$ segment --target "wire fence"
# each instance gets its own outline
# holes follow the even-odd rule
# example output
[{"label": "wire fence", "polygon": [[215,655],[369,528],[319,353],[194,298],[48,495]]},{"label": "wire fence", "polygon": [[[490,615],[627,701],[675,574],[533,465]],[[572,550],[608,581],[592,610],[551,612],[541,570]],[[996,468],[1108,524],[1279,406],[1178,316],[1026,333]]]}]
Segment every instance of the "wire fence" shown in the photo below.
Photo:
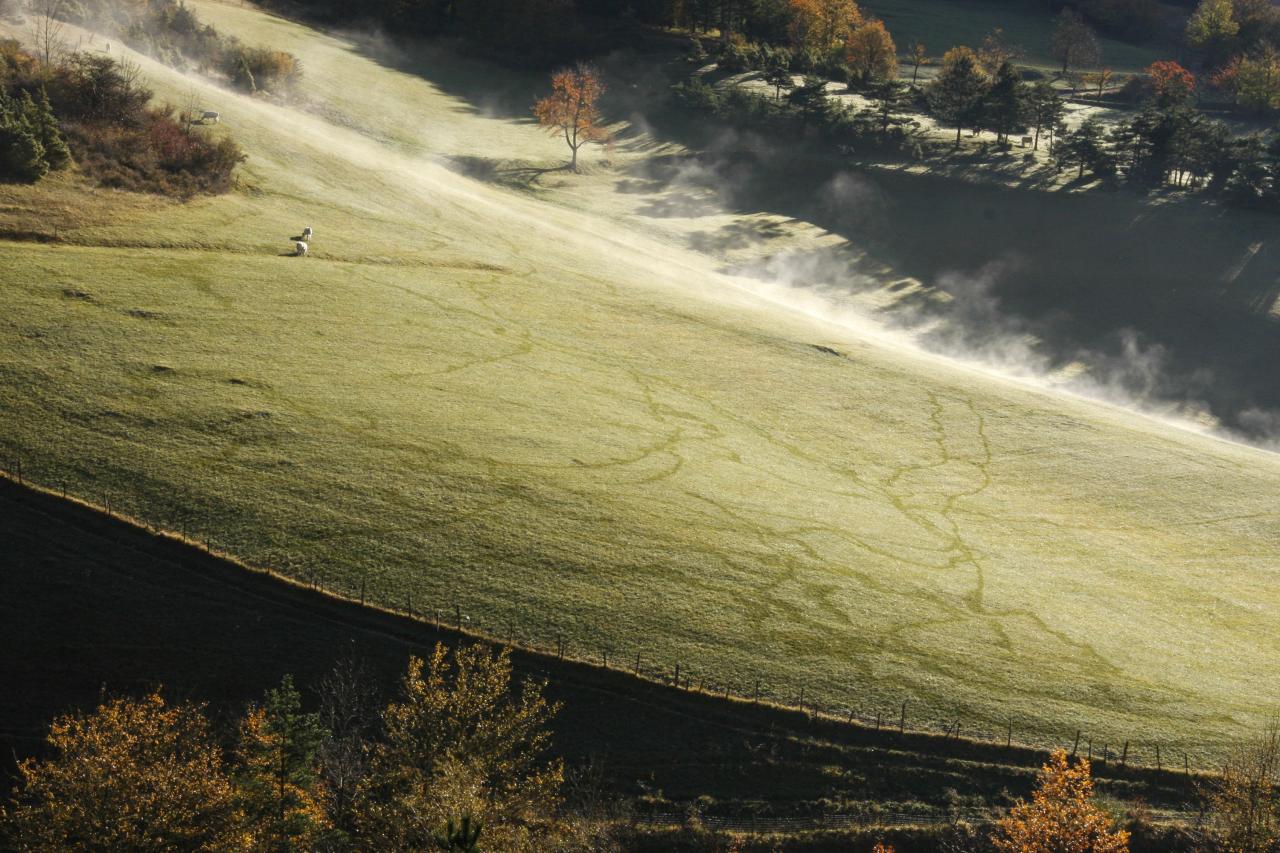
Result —
[{"label": "wire fence", "polygon": [[979,825],[991,823],[999,816],[987,809],[967,809],[948,813],[932,813],[926,814],[898,812],[837,813],[806,816],[786,816],[750,815],[742,816],[684,815],[677,813],[659,813],[636,816],[635,823],[653,827],[679,826],[694,822],[710,830],[755,833],[792,833],[805,831],[914,826],[941,826],[964,822]]},{"label": "wire fence", "polygon": [[792,689],[770,687],[760,678],[742,682],[717,677],[712,669],[692,666],[686,658],[663,664],[646,657],[643,648],[625,654],[602,643],[585,654],[560,630],[552,636],[534,637],[524,624],[517,638],[516,624],[508,619],[497,625],[467,611],[456,601],[443,606],[408,593],[388,594],[363,578],[342,583],[322,583],[318,573],[293,565],[277,567],[248,564],[217,540],[209,525],[196,525],[189,513],[172,512],[167,523],[154,523],[140,516],[136,507],[125,509],[107,493],[97,499],[71,493],[66,478],[36,478],[16,455],[0,471],[0,477],[53,495],[76,500],[87,507],[152,534],[172,538],[239,565],[327,595],[429,624],[439,631],[452,631],[478,639],[569,661],[593,665],[690,692],[798,711],[815,720],[904,735],[941,737],[945,740],[1044,752],[1056,748],[1070,748],[1070,754],[1089,758],[1098,770],[1120,768],[1184,773],[1203,772],[1192,766],[1189,752],[1154,743],[1120,739],[1098,743],[1079,729],[1064,741],[1044,743],[1016,739],[1012,721],[998,732],[965,722],[959,715],[951,719],[921,718],[918,703],[906,698],[889,713],[867,714],[846,704],[827,700],[799,685]]}]

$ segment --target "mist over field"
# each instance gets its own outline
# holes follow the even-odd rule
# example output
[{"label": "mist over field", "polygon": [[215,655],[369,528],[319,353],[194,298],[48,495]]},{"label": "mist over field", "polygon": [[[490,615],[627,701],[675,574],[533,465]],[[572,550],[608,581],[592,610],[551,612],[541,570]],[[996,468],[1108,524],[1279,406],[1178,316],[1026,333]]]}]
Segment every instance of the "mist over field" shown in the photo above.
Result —
[{"label": "mist over field", "polygon": [[[70,212],[57,244],[14,243],[0,398],[10,416],[0,446],[30,473],[167,527],[181,523],[247,561],[389,606],[464,612],[477,625],[545,648],[562,637],[584,656],[605,648],[739,689],[760,679],[768,696],[873,718],[909,702],[921,726],[964,718],[967,730],[1049,744],[1080,728],[1104,742],[1167,743],[1200,757],[1265,716],[1275,692],[1257,679],[1279,647],[1280,602],[1272,586],[1280,459],[1195,432],[1271,442],[1280,395],[1270,371],[1278,340],[1261,300],[1280,260],[1263,251],[1222,285],[1270,221],[1249,215],[1210,224],[1188,205],[1144,211],[1129,196],[1058,198],[842,162],[793,160],[779,143],[732,130],[700,138],[660,109],[667,81],[625,53],[605,58],[615,145],[585,152],[583,174],[568,173],[563,142],[535,127],[528,108],[547,89],[546,75],[502,70],[436,45],[394,47],[376,32],[318,31],[236,4],[196,0],[189,5],[222,30],[296,54],[306,74],[294,105],[250,97],[135,55],[159,99],[214,109],[248,153],[237,191],[219,198],[138,201],[124,214],[107,191],[39,190]],[[309,256],[293,259],[291,238],[306,224],[316,229]]]}]

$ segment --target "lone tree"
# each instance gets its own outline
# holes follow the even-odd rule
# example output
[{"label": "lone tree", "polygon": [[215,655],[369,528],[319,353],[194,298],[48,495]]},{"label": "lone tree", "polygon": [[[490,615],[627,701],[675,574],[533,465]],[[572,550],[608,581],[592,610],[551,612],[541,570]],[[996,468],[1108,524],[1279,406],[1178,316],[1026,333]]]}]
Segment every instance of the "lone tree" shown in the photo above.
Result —
[{"label": "lone tree", "polygon": [[926,46],[921,42],[916,42],[912,45],[911,52],[911,58],[913,70],[911,84],[916,85],[918,78],[918,71],[921,66],[927,64],[929,60]]},{"label": "lone tree", "polygon": [[1092,802],[1093,788],[1089,762],[1082,759],[1070,767],[1065,749],[1056,749],[1040,772],[1039,783],[1030,803],[1022,802],[997,823],[992,839],[993,846],[1001,853],[1057,853],[1062,850],[1077,853],[1125,853],[1128,849],[1128,832],[1112,830],[1110,817]]},{"label": "lone tree", "polygon": [[533,111],[540,125],[554,134],[562,134],[572,153],[570,168],[576,172],[578,168],[578,151],[586,143],[604,144],[610,136],[602,126],[597,103],[606,89],[595,66],[580,63],[571,69],[563,69],[552,74],[552,94],[534,104]]},{"label": "lone tree", "polygon": [[969,47],[960,46],[952,49],[944,56],[942,71],[930,88],[928,97],[932,111],[945,123],[956,126],[956,148],[960,146],[962,128],[975,125],[979,120],[983,104],[988,88],[988,82],[975,54]]},{"label": "lone tree", "polygon": [[779,101],[781,92],[784,88],[790,91],[794,86],[794,80],[788,62],[781,60],[776,60],[767,67],[763,74],[763,81],[775,89],[775,101]]},{"label": "lone tree", "polygon": [[1079,13],[1070,8],[1065,8],[1057,18],[1051,42],[1052,53],[1062,64],[1062,73],[1064,77],[1072,67],[1094,65],[1100,60],[1101,52],[1096,34]]}]

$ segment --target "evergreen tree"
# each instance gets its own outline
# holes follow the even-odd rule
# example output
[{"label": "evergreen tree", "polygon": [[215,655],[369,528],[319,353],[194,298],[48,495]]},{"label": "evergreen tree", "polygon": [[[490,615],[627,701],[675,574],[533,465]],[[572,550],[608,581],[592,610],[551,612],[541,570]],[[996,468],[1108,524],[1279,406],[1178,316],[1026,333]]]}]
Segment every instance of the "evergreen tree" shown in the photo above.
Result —
[{"label": "evergreen tree", "polygon": [[1083,178],[1086,168],[1094,177],[1107,178],[1115,173],[1115,158],[1107,146],[1106,136],[1102,124],[1091,117],[1074,130],[1063,136],[1055,147],[1055,162],[1061,167],[1078,167],[1078,178]]},{"label": "evergreen tree", "polygon": [[998,143],[1006,140],[1009,134],[1025,125],[1027,93],[1027,88],[1011,64],[1006,60],[999,67],[992,85],[987,94],[983,114],[991,129],[996,132]]},{"label": "evergreen tree", "polygon": [[316,714],[302,713],[300,695],[287,674],[278,688],[268,691],[263,705],[252,709],[242,722],[238,750],[239,768],[235,778],[239,800],[255,839],[254,848],[279,853],[312,850],[317,839],[329,826],[320,803],[317,752],[326,735]]},{"label": "evergreen tree", "polygon": [[[22,100],[16,100],[0,92],[0,179],[13,181],[36,182],[49,172],[49,164],[45,158],[44,148],[29,119],[29,111]],[[26,104],[30,102],[30,98],[24,94]]]},{"label": "evergreen tree", "polygon": [[890,80],[881,83],[872,88],[869,93],[875,104],[873,111],[878,132],[883,135],[888,134],[891,128],[898,128],[906,126],[912,122],[902,114],[910,108],[912,99],[906,84],[896,80]]},{"label": "evergreen tree", "polygon": [[38,101],[33,101],[28,94],[24,93],[24,109],[27,113],[27,121],[34,134],[39,140],[44,150],[44,157],[50,169],[55,171],[67,168],[72,162],[71,153],[62,135],[45,88],[41,87]]},{"label": "evergreen tree", "polygon": [[979,67],[976,56],[970,48],[956,47],[946,54],[942,73],[930,87],[928,96],[931,109],[943,122],[956,127],[956,148],[960,146],[961,131],[965,127],[975,126],[980,120],[984,97],[988,87],[987,79]]}]

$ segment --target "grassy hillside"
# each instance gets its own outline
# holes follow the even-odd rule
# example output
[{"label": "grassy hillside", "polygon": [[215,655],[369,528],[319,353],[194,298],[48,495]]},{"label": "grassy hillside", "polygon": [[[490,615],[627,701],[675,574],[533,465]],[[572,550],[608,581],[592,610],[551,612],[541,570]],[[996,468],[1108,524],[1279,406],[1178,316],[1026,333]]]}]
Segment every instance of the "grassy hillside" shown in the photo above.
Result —
[{"label": "grassy hillside", "polygon": [[[389,700],[410,656],[459,638],[451,631],[344,602],[249,571],[183,543],[159,538],[84,506],[0,480],[0,536],[11,546],[0,552],[0,641],[8,653],[0,660],[0,684],[23,686],[0,694],[0,801],[6,795],[12,757],[32,755],[51,717],[72,708],[92,709],[102,695],[141,694],[161,684],[168,696],[208,702],[214,720],[233,719],[288,673],[307,691],[318,684],[339,661],[353,661],[371,679],[380,704]],[[799,819],[835,809],[846,814],[866,809],[935,823],[951,805],[976,818],[1006,804],[1006,794],[1025,795],[1044,755],[1030,750],[812,720],[799,713],[673,689],[601,667],[516,651],[517,676],[549,680],[548,692],[564,704],[555,722],[554,747],[574,771],[590,763],[600,772],[607,791],[631,798],[660,791],[667,798],[632,805],[638,812],[679,813],[697,797],[711,797],[713,813],[728,817],[752,814]],[[1193,807],[1192,780],[1179,773],[1120,768],[1116,763],[1096,767],[1100,793],[1124,807],[1138,796],[1167,818]]]},{"label": "grassy hillside", "polygon": [[[192,531],[257,564],[422,610],[460,608],[472,621],[529,641],[624,655],[742,690],[760,677],[765,694],[889,717],[908,699],[910,722],[1005,732],[1036,743],[1069,741],[1079,728],[1097,744],[1133,741],[1131,756],[1151,760],[1155,743],[1205,756],[1258,720],[1276,698],[1260,673],[1280,647],[1275,571],[1277,457],[923,356],[806,293],[722,274],[719,258],[687,248],[698,234],[776,233],[772,247],[811,248],[840,242],[814,225],[777,216],[729,213],[715,198],[630,177],[674,150],[646,134],[625,137],[608,169],[594,155],[587,176],[546,173],[535,190],[518,188],[530,170],[564,162],[558,144],[516,116],[541,84],[428,52],[410,61],[235,6],[196,2],[197,11],[227,31],[300,54],[317,110],[286,110],[214,89],[144,61],[160,96],[179,102],[193,85],[251,154],[239,193],[185,204],[129,201],[55,184],[36,191],[8,190],[0,225],[16,236],[49,232],[46,202],[64,207],[57,243],[8,242],[0,327],[0,458],[20,456],[27,474],[165,526]],[[316,229],[312,258],[287,258],[288,237],[309,223]]]}]

